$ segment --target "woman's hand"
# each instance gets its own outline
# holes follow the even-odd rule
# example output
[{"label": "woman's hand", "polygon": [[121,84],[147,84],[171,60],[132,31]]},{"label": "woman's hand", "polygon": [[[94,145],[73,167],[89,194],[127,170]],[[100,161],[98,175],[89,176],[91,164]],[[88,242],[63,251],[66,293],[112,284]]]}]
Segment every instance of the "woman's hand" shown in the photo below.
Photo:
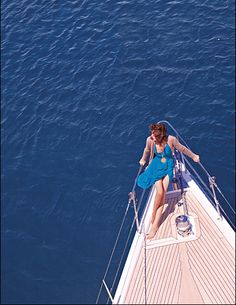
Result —
[{"label": "woman's hand", "polygon": [[146,162],[144,159],[140,159],[139,164],[142,166],[144,166]]},{"label": "woman's hand", "polygon": [[199,163],[200,161],[200,156],[195,154],[193,158],[193,161]]}]

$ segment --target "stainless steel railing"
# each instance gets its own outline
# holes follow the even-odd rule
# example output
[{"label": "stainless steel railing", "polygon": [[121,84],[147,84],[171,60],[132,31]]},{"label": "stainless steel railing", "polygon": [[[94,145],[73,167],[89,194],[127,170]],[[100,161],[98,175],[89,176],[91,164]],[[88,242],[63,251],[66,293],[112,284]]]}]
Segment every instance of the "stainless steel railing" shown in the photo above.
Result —
[{"label": "stainless steel railing", "polygon": [[[128,195],[128,202],[115,243],[114,244],[111,254],[100,288],[97,298],[96,303],[97,305],[99,300],[103,286],[106,290],[109,298],[106,302],[110,299],[113,304],[114,301],[112,295],[112,290],[114,286],[125,252],[127,248],[129,239],[130,239],[133,227],[136,222],[136,229],[140,234],[144,232],[144,241],[145,239],[145,229],[143,232],[143,223],[139,223],[139,213],[140,207],[145,193],[145,189],[142,192],[139,200],[137,200],[136,193],[137,180],[139,176],[143,169],[143,166],[140,166],[138,171],[131,191]],[[216,189],[235,215],[235,212],[229,202],[223,194],[219,188],[216,183],[216,178],[210,175],[201,162],[198,163],[207,176],[210,186],[211,187],[207,186],[197,171],[193,167],[187,158],[181,153],[182,161],[186,170],[186,164],[188,165],[188,169],[191,169],[193,177],[199,181],[204,187],[208,193],[211,198],[210,202],[211,202],[216,209],[221,219],[221,211],[223,211],[225,216],[230,223],[234,226],[222,207],[219,202],[216,196]],[[110,291],[105,281],[108,271],[109,270],[114,253],[123,228],[125,219],[127,216],[128,210],[132,205],[134,209],[134,218],[128,234],[127,238],[120,260],[113,282]],[[168,125],[174,133],[180,142],[190,149],[188,145],[173,126],[166,120],[162,120],[157,123],[163,123]],[[146,300],[146,288],[145,290],[145,302]]]},{"label": "stainless steel railing", "polygon": [[[216,190],[217,190],[231,210],[235,215],[235,212],[231,205],[217,185],[216,182],[216,178],[215,176],[211,176],[201,162],[198,163],[201,168],[207,176],[209,183],[209,187],[205,184],[203,180],[197,172],[193,167],[187,158],[182,154],[182,159],[184,164],[186,163],[188,164],[188,168],[191,168],[192,172],[194,173],[196,178],[201,182],[208,192],[211,190],[211,195],[213,199],[215,205],[214,206],[219,214],[219,218],[222,219],[221,212],[222,211],[224,211],[217,198],[216,194]],[[168,125],[175,134],[178,139],[189,149],[190,149],[186,142],[184,140],[177,131],[168,121],[164,120],[157,122],[159,123],[163,123]],[[234,226],[229,218],[225,212],[224,213],[224,214],[228,221]]]}]

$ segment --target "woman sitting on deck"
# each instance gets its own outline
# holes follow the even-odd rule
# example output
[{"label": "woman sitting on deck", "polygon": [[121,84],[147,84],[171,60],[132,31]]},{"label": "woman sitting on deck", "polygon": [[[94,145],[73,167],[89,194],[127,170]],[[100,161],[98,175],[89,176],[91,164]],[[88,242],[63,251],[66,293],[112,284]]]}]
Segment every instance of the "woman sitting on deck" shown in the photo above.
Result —
[{"label": "woman sitting on deck", "polygon": [[173,175],[174,162],[173,157],[174,148],[191,158],[196,162],[200,162],[200,158],[199,155],[195,154],[185,146],[179,143],[178,139],[171,135],[167,135],[167,130],[165,124],[160,123],[150,125],[151,135],[147,138],[146,142],[146,146],[143,152],[143,156],[139,162],[142,167],[146,162],[148,155],[150,155],[149,160],[149,164],[145,171],[138,177],[137,183],[141,188],[146,189],[151,186],[155,183],[156,189],[156,195],[154,204],[153,209],[151,221],[151,227],[147,235],[147,239],[152,239],[155,235],[158,229],[159,221],[164,207],[165,199],[165,195],[167,191],[169,183],[172,181]]}]

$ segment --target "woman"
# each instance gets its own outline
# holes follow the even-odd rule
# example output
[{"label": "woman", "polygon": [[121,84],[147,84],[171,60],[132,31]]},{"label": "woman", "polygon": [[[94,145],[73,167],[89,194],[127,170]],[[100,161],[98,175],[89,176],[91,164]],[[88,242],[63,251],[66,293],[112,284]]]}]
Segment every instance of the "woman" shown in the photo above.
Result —
[{"label": "woman", "polygon": [[173,175],[174,163],[173,156],[174,148],[191,158],[196,162],[200,162],[200,157],[196,154],[183,145],[179,143],[178,139],[171,135],[167,135],[166,125],[159,123],[150,125],[151,135],[147,138],[146,142],[146,146],[143,152],[143,155],[139,162],[143,166],[146,162],[146,161],[149,154],[149,164],[145,171],[138,177],[137,183],[141,188],[145,189],[155,184],[156,188],[156,195],[152,214],[150,231],[147,235],[147,239],[152,239],[155,235],[158,229],[159,221],[164,207],[165,195],[167,191],[169,183],[172,181]]}]

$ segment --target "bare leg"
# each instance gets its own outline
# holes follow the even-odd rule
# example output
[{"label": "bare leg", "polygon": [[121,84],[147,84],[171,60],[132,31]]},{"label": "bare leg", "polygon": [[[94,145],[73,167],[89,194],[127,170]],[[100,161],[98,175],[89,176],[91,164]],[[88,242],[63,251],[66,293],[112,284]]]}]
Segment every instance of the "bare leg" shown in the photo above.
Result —
[{"label": "bare leg", "polygon": [[[151,220],[151,224],[153,224],[155,220],[156,216],[156,214],[157,210],[160,205],[160,200],[162,205],[163,204],[164,205],[165,203],[166,193],[164,190],[162,195],[161,194],[157,194],[156,192],[155,200],[154,204],[153,209]],[[162,200],[161,199],[162,196]]]},{"label": "bare leg", "polygon": [[155,183],[156,189],[156,193],[154,203],[152,214],[151,220],[151,224],[153,224],[155,220],[156,216],[156,214],[157,210],[160,205],[160,202],[161,204],[163,198],[164,192],[162,184],[162,180],[160,180]]},{"label": "bare leg", "polygon": [[147,235],[147,239],[151,239],[155,236],[157,229],[157,227],[155,223],[154,225],[156,218],[157,212],[159,212],[159,210],[163,210],[161,208],[163,199],[164,191],[162,183],[162,179],[155,183],[156,188],[156,192],[154,204],[152,214],[150,231],[149,232]]},{"label": "bare leg", "polygon": [[159,222],[163,211],[165,200],[165,195],[168,188],[169,182],[169,175],[165,176],[163,180],[160,180],[156,182],[156,196],[153,211],[151,222],[151,228],[148,234],[147,239],[152,239],[155,235],[158,229]]}]

